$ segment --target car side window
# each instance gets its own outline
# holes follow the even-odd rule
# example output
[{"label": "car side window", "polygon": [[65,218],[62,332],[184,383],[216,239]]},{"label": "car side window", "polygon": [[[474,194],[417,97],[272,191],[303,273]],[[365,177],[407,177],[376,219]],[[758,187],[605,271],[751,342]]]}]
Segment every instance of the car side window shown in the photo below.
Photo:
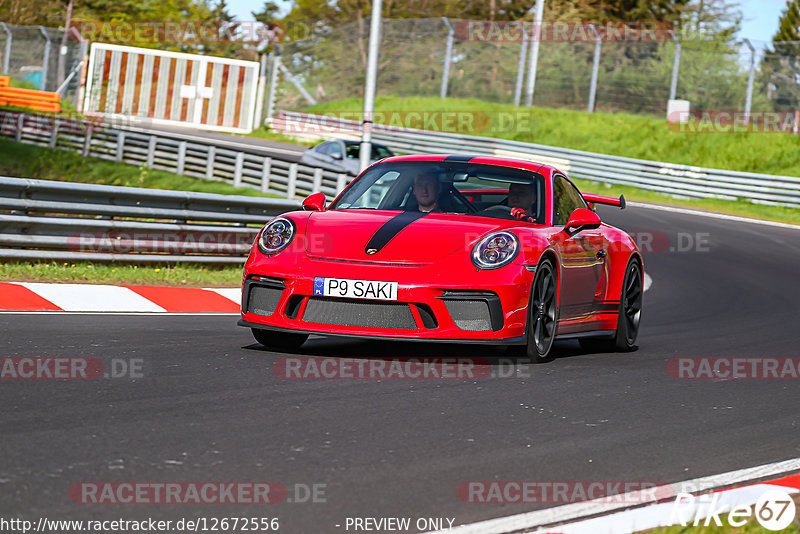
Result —
[{"label": "car side window", "polygon": [[333,157],[337,157],[341,159],[343,156],[342,150],[340,144],[336,142],[331,142],[330,145],[329,149],[328,154]]},{"label": "car side window", "polygon": [[566,225],[569,217],[575,209],[588,207],[580,193],[567,179],[560,175],[555,175],[553,181],[553,189],[554,225],[559,226]]},{"label": "car side window", "polygon": [[388,149],[382,146],[372,145],[371,154],[371,159],[381,159],[389,157],[393,155]]},{"label": "car side window", "polygon": [[330,142],[325,142],[316,147],[315,151],[321,154],[328,155],[330,154],[330,150],[333,143],[333,142],[328,141]]},{"label": "car side window", "polygon": [[360,156],[360,144],[347,144],[345,148],[346,150],[346,154],[348,159],[358,159]]}]

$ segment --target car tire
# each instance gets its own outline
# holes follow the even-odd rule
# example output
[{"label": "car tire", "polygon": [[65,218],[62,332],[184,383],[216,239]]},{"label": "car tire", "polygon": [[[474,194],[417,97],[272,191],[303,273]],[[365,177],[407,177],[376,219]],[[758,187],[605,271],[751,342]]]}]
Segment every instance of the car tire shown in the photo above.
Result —
[{"label": "car tire", "polygon": [[281,332],[251,328],[253,336],[257,342],[264,346],[269,348],[288,349],[298,349],[307,339],[309,334],[300,334]]},{"label": "car tire", "polygon": [[628,352],[633,350],[638,334],[641,315],[643,294],[641,265],[637,258],[632,258],[629,262],[625,272],[619,303],[617,328],[613,337],[607,339],[599,338],[584,338],[579,340],[581,347],[585,350],[593,352]]},{"label": "car tire", "polygon": [[527,344],[527,356],[535,363],[544,363],[552,360],[551,351],[557,328],[557,296],[558,280],[556,271],[551,260],[545,259],[537,267],[531,290],[528,311],[528,318],[526,330]]}]

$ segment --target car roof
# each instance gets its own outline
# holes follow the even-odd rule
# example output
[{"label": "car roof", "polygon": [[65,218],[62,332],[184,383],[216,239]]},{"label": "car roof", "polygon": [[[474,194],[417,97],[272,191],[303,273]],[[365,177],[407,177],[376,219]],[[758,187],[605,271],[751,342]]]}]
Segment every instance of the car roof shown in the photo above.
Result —
[{"label": "car roof", "polygon": [[380,164],[395,162],[431,162],[448,161],[481,164],[527,170],[548,176],[553,172],[560,172],[554,167],[535,162],[495,156],[448,154],[433,154],[429,155],[416,155],[394,156],[386,158],[380,161]]}]

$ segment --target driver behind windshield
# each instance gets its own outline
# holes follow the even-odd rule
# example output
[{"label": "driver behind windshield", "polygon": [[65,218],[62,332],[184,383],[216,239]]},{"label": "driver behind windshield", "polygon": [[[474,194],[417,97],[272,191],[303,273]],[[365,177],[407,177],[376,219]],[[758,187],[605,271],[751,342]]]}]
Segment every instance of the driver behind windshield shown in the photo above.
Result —
[{"label": "driver behind windshield", "polygon": [[530,184],[512,183],[509,188],[508,199],[508,207],[511,208],[511,215],[518,219],[531,222],[535,222],[536,214],[536,206],[537,198],[535,184]]},{"label": "driver behind windshield", "polygon": [[423,172],[415,177],[413,185],[413,193],[417,201],[418,207],[418,211],[423,212],[427,212],[440,211],[437,200],[442,189],[442,185],[435,173],[431,172]]}]

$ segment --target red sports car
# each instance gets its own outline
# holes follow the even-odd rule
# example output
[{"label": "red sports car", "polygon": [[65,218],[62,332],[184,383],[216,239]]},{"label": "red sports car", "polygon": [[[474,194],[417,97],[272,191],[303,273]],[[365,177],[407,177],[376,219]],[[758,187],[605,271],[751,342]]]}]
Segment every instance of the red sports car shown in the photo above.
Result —
[{"label": "red sports car", "polygon": [[545,165],[496,157],[429,155],[390,157],[369,167],[346,188],[326,210],[322,192],[309,196],[302,209],[270,219],[258,236],[244,268],[241,326],[250,327],[256,340],[265,346],[297,348],[312,334],[374,338],[526,346],[528,356],[537,362],[549,360],[554,339],[579,338],[583,345],[608,350],[631,350],[637,337],[642,305],[643,259],[630,235],[604,223],[590,207],[599,202],[624,208],[625,200],[580,193],[564,173]]}]

